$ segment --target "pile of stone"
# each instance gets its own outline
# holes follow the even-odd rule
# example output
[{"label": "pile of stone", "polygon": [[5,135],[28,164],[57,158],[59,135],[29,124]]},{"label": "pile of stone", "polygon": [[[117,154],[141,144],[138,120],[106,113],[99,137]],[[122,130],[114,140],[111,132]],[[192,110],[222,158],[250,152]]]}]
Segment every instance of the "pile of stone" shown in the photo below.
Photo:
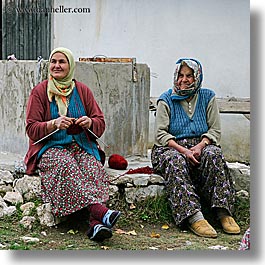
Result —
[{"label": "pile of stone", "polygon": [[[30,229],[38,217],[40,225],[53,226],[62,221],[62,219],[56,218],[52,215],[50,205],[41,203],[40,195],[41,187],[40,178],[37,174],[33,176],[26,175],[23,167],[18,169],[16,161],[12,162],[7,165],[0,164],[0,218],[9,215],[15,214],[19,205],[23,217],[20,222],[25,227]],[[106,170],[109,174],[111,178],[110,185],[110,198],[109,203],[113,205],[119,200],[124,200],[128,205],[137,203],[144,200],[148,197],[155,197],[164,193],[164,179],[160,176],[153,173],[145,174],[143,173],[129,174],[130,169],[137,169],[151,166],[149,158],[135,157],[131,157],[127,159],[129,163],[127,170],[114,170],[105,165]],[[240,163],[228,163],[228,166],[234,179],[237,195],[248,199],[250,187],[250,167]],[[32,212],[37,212],[37,216],[33,216]],[[34,205],[38,200],[38,206]]]}]

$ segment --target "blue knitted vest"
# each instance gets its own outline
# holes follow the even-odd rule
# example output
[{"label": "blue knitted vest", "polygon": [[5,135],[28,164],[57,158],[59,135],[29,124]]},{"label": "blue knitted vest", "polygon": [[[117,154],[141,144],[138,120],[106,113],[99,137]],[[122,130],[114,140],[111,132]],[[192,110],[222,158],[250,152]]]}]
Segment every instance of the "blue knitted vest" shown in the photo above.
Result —
[{"label": "blue knitted vest", "polygon": [[176,99],[172,93],[172,89],[170,89],[161,95],[158,100],[162,100],[166,102],[170,109],[170,120],[169,133],[173,135],[178,139],[188,138],[199,137],[204,133],[208,132],[207,117],[206,112],[209,101],[216,95],[211,89],[201,88],[198,92],[198,97],[193,116],[190,118],[184,110],[180,103],[180,101]]},{"label": "blue knitted vest", "polygon": [[[77,142],[79,146],[85,150],[88,153],[94,156],[98,160],[100,160],[100,155],[96,143],[92,141],[88,141],[85,131],[79,134],[73,135],[68,135],[66,130],[60,130],[53,134],[50,139],[42,148],[39,152],[38,158],[49,148],[53,147],[62,148],[66,145],[72,143],[73,138]],[[69,103],[67,115],[69,117],[78,118],[86,115],[81,99],[76,88],[74,88]],[[50,104],[51,118],[55,119],[59,117],[58,108],[54,99]]]}]

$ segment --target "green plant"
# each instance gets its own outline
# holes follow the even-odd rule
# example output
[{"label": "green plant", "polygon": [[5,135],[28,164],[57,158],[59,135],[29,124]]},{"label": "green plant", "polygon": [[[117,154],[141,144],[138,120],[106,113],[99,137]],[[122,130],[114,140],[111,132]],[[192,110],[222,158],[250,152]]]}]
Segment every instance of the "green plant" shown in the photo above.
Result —
[{"label": "green plant", "polygon": [[235,208],[234,215],[235,219],[236,219],[240,226],[249,226],[250,222],[250,200],[249,198],[245,198],[237,197],[235,204]]},{"label": "green plant", "polygon": [[146,198],[144,201],[137,202],[136,205],[135,209],[134,209],[130,211],[134,213],[134,218],[137,220],[149,221],[147,222],[151,223],[169,223],[173,222],[173,219],[171,209],[168,200],[167,201],[166,195],[158,195],[158,196]]}]

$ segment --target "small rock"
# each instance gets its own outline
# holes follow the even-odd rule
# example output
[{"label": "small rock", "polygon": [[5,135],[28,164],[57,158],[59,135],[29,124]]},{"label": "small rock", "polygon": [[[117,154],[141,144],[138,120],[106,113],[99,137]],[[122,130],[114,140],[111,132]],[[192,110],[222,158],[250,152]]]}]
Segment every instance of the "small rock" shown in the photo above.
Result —
[{"label": "small rock", "polygon": [[7,192],[3,198],[6,201],[12,204],[14,204],[23,203],[23,199],[22,195],[18,192]]},{"label": "small rock", "polygon": [[36,218],[32,216],[24,216],[20,222],[18,223],[22,224],[25,228],[31,229],[34,222],[35,222]]},{"label": "small rock", "polygon": [[19,238],[24,242],[27,243],[31,242],[32,243],[36,243],[40,241],[39,239],[35,237],[30,237],[24,236]]},{"label": "small rock", "polygon": [[22,215],[25,216],[29,215],[32,208],[33,209],[35,205],[33,202],[28,202],[20,206],[20,210],[23,212]]},{"label": "small rock", "polygon": [[44,231],[42,231],[41,234],[42,235],[46,237],[47,235],[48,234]]},{"label": "small rock", "polygon": [[214,246],[207,247],[210,249],[221,250],[226,250],[229,248],[219,245],[216,245]]}]

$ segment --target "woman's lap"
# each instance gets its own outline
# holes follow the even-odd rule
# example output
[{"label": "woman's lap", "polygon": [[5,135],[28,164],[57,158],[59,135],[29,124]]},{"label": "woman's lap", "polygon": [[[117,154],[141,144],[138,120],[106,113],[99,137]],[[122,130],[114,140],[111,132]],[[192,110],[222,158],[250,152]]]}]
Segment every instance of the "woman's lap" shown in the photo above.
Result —
[{"label": "woman's lap", "polygon": [[200,196],[205,195],[204,197],[211,207],[218,207],[225,208],[231,212],[234,201],[234,190],[233,190],[231,178],[220,148],[212,145],[206,147],[202,156],[201,163],[201,167],[197,168],[190,167],[185,159],[185,156],[181,154],[173,148],[165,147],[154,147],[151,156],[152,163],[155,171],[163,176],[165,180],[167,194],[171,204],[173,215],[177,224],[181,223],[184,219],[201,209],[200,200]]},{"label": "woman's lap", "polygon": [[108,176],[102,164],[94,158],[94,156],[88,154],[75,144],[73,144],[64,149],[54,148],[50,148],[44,153],[39,163],[40,174],[42,182],[42,201],[51,203],[53,213],[58,216],[62,216],[70,214],[87,206],[93,203],[104,203],[108,198]]}]

